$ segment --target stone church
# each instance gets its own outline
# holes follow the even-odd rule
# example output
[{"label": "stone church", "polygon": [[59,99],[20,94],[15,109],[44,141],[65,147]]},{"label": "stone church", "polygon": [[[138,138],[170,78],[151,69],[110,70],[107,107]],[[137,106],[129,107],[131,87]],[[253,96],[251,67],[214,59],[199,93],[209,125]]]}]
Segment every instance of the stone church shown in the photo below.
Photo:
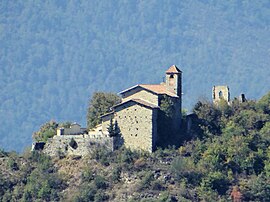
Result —
[{"label": "stone church", "polygon": [[141,150],[152,152],[158,147],[160,142],[167,137],[162,137],[161,129],[161,125],[165,126],[164,122],[160,122],[159,119],[161,117],[162,111],[161,106],[164,99],[168,100],[173,110],[173,113],[169,123],[165,127],[174,129],[174,131],[179,131],[181,125],[182,83],[182,73],[174,64],[164,73],[166,74],[165,81],[160,84],[139,84],[124,90],[119,93],[122,98],[122,102],[119,104],[112,107],[112,112],[105,114],[101,117],[102,121],[102,132],[106,133],[110,124],[111,120],[118,123],[119,128],[124,141],[124,145],[130,149]]},{"label": "stone church", "polygon": [[[102,123],[98,125],[92,130],[88,131],[77,123],[71,124],[69,128],[57,127],[57,134],[51,138],[46,142],[33,142],[32,146],[32,150],[41,150],[51,156],[56,156],[60,154],[69,155],[75,155],[86,156],[93,145],[104,145],[113,150],[117,149],[123,144],[127,147],[133,150],[139,150],[152,152],[158,147],[166,146],[177,143],[177,138],[179,134],[181,126],[181,107],[182,101],[181,97],[182,93],[182,73],[174,64],[165,72],[166,76],[165,82],[158,84],[138,84],[119,93],[122,98],[122,102],[112,107],[111,113],[101,115]],[[121,136],[111,137],[109,135],[108,129],[111,123],[116,123],[117,121]]]}]

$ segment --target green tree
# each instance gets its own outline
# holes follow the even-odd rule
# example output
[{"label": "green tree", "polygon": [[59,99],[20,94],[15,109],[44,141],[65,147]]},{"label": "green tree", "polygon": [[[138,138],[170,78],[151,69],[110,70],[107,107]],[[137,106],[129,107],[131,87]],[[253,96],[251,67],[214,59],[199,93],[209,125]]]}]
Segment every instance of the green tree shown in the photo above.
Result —
[{"label": "green tree", "polygon": [[112,119],[110,119],[110,123],[108,128],[107,129],[110,137],[114,137],[122,135],[121,134],[120,128],[119,128],[117,120],[114,122],[114,125]]},{"label": "green tree", "polygon": [[199,101],[195,106],[193,109],[193,111],[198,117],[198,124],[204,132],[205,136],[207,134],[220,134],[221,132],[221,127],[220,123],[221,121],[221,117],[222,113],[221,112],[213,103],[207,102],[203,102]]},{"label": "green tree", "polygon": [[259,132],[265,147],[266,149],[270,144],[270,121],[268,122],[266,122],[262,129],[259,131],[261,132]]},{"label": "green tree", "polygon": [[211,172],[205,177],[204,177],[201,183],[201,190],[208,192],[212,190],[213,190],[217,191],[220,195],[224,195],[228,189],[229,187],[229,182],[227,178],[227,176],[220,172]]},{"label": "green tree", "polygon": [[49,139],[47,138],[51,138],[57,134],[57,128],[60,127],[69,128],[71,124],[71,122],[67,121],[68,122],[58,123],[52,120],[50,121],[45,123],[41,126],[39,130],[33,133],[33,137],[34,141],[39,142],[45,142]]},{"label": "green tree", "polygon": [[257,111],[253,110],[243,110],[237,114],[232,118],[234,122],[242,127],[247,131],[245,132],[252,130],[258,130],[262,128],[264,124],[268,121],[268,119],[267,115]]},{"label": "green tree", "polygon": [[87,123],[88,129],[94,128],[96,125],[101,123],[101,118],[99,117],[106,113],[110,112],[110,109],[112,106],[121,102],[121,98],[117,95],[113,93],[97,92],[95,92],[90,100],[87,115]]},{"label": "green tree", "polygon": [[114,135],[116,136],[120,136],[121,134],[120,128],[119,128],[117,120],[116,120],[114,124]]},{"label": "green tree", "polygon": [[164,112],[166,117],[170,119],[173,117],[175,112],[173,111],[175,111],[174,108],[174,104],[172,100],[170,99],[171,98],[165,95],[164,94],[161,100],[160,106],[160,110]]},{"label": "green tree", "polygon": [[54,121],[51,121],[47,122],[41,126],[39,130],[33,134],[33,139],[38,142],[42,142],[40,141],[46,142],[48,138],[50,138],[54,136],[55,134],[56,136],[56,130],[58,126],[58,125],[59,124]]},{"label": "green tree", "polygon": [[269,92],[261,98],[257,103],[256,105],[257,109],[259,109],[263,111],[264,113],[269,114],[270,114],[270,92]]},{"label": "green tree", "polygon": [[268,177],[263,174],[261,174],[257,176],[253,175],[253,177],[252,175],[243,188],[245,190],[243,190],[245,201],[256,201],[265,202],[270,201],[270,181]]},{"label": "green tree", "polygon": [[110,123],[107,129],[108,132],[110,137],[113,137],[115,134],[114,126],[112,118],[110,119]]}]

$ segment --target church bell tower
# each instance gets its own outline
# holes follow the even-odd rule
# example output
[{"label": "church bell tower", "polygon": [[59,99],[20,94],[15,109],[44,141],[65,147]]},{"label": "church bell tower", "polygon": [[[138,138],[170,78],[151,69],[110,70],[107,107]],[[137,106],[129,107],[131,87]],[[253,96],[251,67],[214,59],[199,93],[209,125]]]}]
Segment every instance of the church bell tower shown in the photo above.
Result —
[{"label": "church bell tower", "polygon": [[174,65],[172,65],[166,72],[166,89],[171,92],[177,95],[181,100],[182,92],[182,74],[181,70],[180,70]]},{"label": "church bell tower", "polygon": [[174,65],[172,65],[166,72],[166,84],[165,82],[166,90],[178,96],[178,98],[173,98],[174,100],[174,107],[175,111],[174,118],[174,127],[176,130],[177,131],[180,129],[182,113],[182,72]]}]

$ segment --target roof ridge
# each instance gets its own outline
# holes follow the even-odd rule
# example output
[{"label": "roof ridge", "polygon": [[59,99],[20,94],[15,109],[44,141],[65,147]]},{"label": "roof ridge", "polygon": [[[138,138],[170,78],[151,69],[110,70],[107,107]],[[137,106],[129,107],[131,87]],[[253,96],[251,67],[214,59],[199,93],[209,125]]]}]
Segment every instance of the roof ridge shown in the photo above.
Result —
[{"label": "roof ridge", "polygon": [[154,108],[159,108],[159,106],[153,104],[147,101],[141,99],[135,98],[131,99],[125,101],[113,106],[112,108],[114,109],[114,108],[129,102],[131,101],[135,102],[139,104],[141,104],[147,107]]},{"label": "roof ridge", "polygon": [[173,93],[166,89],[166,86],[165,86],[161,84],[138,84],[136,85],[131,87],[120,92],[118,93],[121,94],[122,94],[133,89],[137,87],[140,87],[153,93],[158,94],[165,94],[172,97],[180,97],[174,93]]},{"label": "roof ridge", "polygon": [[167,69],[166,73],[178,73],[178,74],[183,72],[175,65],[171,65],[173,66],[170,66],[168,70]]}]

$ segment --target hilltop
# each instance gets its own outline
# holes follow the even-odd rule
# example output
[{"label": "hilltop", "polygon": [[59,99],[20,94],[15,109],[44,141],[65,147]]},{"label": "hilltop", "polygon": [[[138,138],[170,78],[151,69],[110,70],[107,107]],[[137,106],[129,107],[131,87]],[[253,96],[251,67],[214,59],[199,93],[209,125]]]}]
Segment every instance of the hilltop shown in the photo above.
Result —
[{"label": "hilltop", "polygon": [[101,147],[93,147],[87,157],[83,158],[79,156],[65,156],[60,153],[54,159],[39,152],[33,152],[25,151],[23,155],[1,151],[0,160],[0,199],[4,201],[14,200],[20,201],[152,201],[228,201],[232,199],[248,201],[269,201],[270,151],[270,92],[256,102],[249,100],[242,103],[235,99],[230,105],[222,101],[217,105],[207,102],[199,101],[194,107],[193,111],[197,121],[192,123],[192,129],[185,136],[186,140],[180,148],[159,149],[153,153],[130,151],[129,149],[123,148],[113,152]]}]

